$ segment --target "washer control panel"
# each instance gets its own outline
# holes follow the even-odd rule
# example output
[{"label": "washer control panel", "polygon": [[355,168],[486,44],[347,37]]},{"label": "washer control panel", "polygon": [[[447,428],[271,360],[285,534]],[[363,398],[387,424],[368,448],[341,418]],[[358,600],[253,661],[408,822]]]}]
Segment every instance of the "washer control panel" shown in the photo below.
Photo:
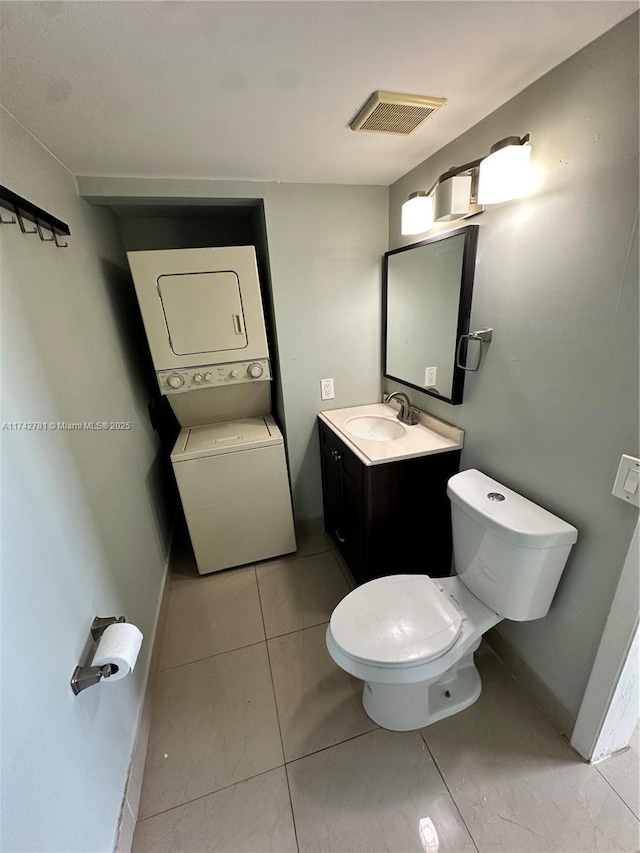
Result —
[{"label": "washer control panel", "polygon": [[157,376],[161,392],[165,394],[179,393],[204,388],[219,387],[242,383],[271,380],[269,359],[262,359],[253,361],[211,365],[206,365],[184,369],[158,371]]}]

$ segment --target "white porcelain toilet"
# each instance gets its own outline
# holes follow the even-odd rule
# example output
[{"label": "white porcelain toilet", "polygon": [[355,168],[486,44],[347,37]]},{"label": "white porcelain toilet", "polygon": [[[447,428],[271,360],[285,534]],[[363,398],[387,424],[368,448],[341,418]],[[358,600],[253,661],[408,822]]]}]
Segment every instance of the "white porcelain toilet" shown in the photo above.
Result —
[{"label": "white porcelain toilet", "polygon": [[364,681],[363,705],[370,718],[384,728],[397,731],[418,729],[470,706],[481,694],[481,680],[472,658],[485,632],[504,618],[523,622],[546,616],[572,546],[577,540],[576,528],[476,470],[468,470],[451,477],[447,487],[452,513],[454,576],[432,579],[426,575],[400,574],[375,579],[353,590],[336,606],[326,633],[327,649],[340,668]]}]

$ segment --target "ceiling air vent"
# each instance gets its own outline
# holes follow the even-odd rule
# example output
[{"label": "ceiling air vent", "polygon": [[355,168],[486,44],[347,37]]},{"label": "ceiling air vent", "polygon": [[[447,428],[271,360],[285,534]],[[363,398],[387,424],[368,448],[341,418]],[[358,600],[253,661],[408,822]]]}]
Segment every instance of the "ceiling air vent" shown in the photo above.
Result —
[{"label": "ceiling air vent", "polygon": [[446,98],[440,98],[383,91],[375,91],[350,124],[352,130],[357,131],[381,133],[408,136],[438,109],[446,104]]}]

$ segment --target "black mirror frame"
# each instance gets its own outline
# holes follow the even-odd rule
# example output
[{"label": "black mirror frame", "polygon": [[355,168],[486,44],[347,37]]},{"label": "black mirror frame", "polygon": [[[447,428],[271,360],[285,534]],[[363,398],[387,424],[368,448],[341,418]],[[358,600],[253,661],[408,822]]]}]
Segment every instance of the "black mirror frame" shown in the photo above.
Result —
[{"label": "black mirror frame", "polygon": [[[479,229],[479,225],[469,225],[445,232],[416,243],[386,252],[384,256],[383,269],[382,320],[382,341],[383,373],[384,377],[394,380],[428,395],[453,405],[460,405],[463,401],[465,371],[454,364],[451,398],[444,396],[436,392],[414,384],[387,372],[387,320],[388,298],[388,258],[393,255],[462,234],[465,235],[461,276],[461,281],[456,338],[454,352],[455,353],[461,336],[468,334],[470,319]],[[466,339],[462,343],[460,356],[463,362],[466,355]]]}]

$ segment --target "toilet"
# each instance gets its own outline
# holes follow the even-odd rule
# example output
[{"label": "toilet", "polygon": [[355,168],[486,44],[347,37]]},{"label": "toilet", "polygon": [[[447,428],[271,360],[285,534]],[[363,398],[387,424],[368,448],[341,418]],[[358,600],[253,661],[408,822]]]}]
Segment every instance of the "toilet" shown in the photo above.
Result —
[{"label": "toilet", "polygon": [[325,637],[330,656],[344,670],[363,681],[363,707],[370,718],[384,729],[403,731],[421,728],[466,708],[481,696],[481,680],[473,658],[484,633],[502,620],[529,621],[546,616],[571,549],[578,536],[576,528],[477,470],[467,470],[451,477],[446,490],[451,503],[454,565],[452,576],[432,579],[426,574],[396,574],[372,580],[349,593],[334,609]]}]

